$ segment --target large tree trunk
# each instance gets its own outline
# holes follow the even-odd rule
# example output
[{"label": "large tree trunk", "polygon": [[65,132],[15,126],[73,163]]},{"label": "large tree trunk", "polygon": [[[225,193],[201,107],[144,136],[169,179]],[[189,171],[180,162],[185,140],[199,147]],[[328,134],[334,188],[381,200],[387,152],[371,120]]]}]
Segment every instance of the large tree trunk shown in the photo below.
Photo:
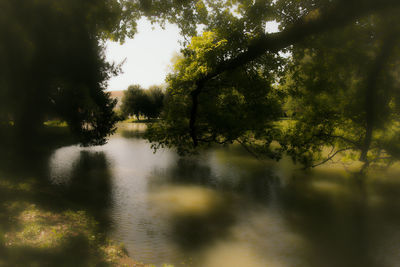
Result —
[{"label": "large tree trunk", "polygon": [[388,33],[388,35],[384,41],[380,51],[375,60],[368,75],[366,86],[365,99],[366,123],[366,132],[362,148],[361,149],[360,161],[364,162],[368,162],[367,154],[370,149],[372,141],[373,133],[375,127],[376,121],[376,101],[378,97],[377,93],[377,89],[379,82],[379,77],[388,61],[390,57],[392,51],[396,45],[397,41],[397,35],[392,33]]},{"label": "large tree trunk", "polygon": [[43,127],[43,114],[42,107],[41,103],[37,101],[33,98],[28,98],[14,113],[14,129],[15,133],[14,138],[17,144],[19,143],[25,146],[28,145],[38,143],[40,135],[40,131]]}]

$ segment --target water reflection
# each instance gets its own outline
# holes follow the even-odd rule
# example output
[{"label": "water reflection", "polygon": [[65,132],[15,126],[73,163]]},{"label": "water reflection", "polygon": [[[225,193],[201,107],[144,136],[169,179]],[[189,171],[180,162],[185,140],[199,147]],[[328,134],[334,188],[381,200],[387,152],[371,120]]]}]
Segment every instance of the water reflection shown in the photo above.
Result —
[{"label": "water reflection", "polygon": [[170,227],[174,241],[181,249],[187,253],[205,246],[207,246],[215,240],[225,237],[229,228],[234,222],[234,215],[229,207],[231,203],[228,198],[225,198],[223,194],[219,194],[217,191],[198,186],[183,186],[164,186],[150,192],[149,196],[150,204],[156,207],[158,214],[169,219],[170,223]]},{"label": "water reflection", "polygon": [[[381,194],[379,188],[388,186],[383,183],[379,185],[366,180],[362,187],[357,181],[341,176],[337,176],[321,171],[317,171],[310,177],[305,177],[298,179],[286,188],[281,202],[284,203],[285,217],[291,230],[300,234],[307,243],[306,247],[309,251],[307,256],[310,266],[395,266],[400,259],[400,248],[399,243],[395,244],[394,239],[398,240],[400,232],[398,226],[400,221],[400,217],[393,205],[392,201],[398,202],[399,198],[398,193],[395,201],[390,195]],[[395,191],[400,192],[398,187]],[[379,204],[376,199],[380,199]],[[382,212],[386,210],[386,215]]]},{"label": "water reflection", "polygon": [[[134,135],[124,133],[125,129],[112,138],[106,146],[83,151],[76,147],[63,148],[54,153],[51,161],[53,182],[61,187],[68,198],[97,212],[109,215],[111,222],[111,236],[124,243],[130,255],[138,260],[155,264],[170,263],[177,265],[210,267],[217,266],[383,266],[395,266],[400,260],[400,213],[400,183],[388,178],[389,174],[371,174],[362,185],[347,175],[328,168],[309,172],[301,172],[286,159],[278,163],[271,161],[260,162],[250,157],[238,148],[214,149],[193,158],[178,158],[174,152],[166,150],[154,155],[147,142]],[[399,172],[390,175],[395,178]]]},{"label": "water reflection", "polygon": [[125,138],[142,138],[144,135],[145,131],[147,127],[146,124],[142,123],[120,123],[118,126],[118,134]]},{"label": "water reflection", "polygon": [[109,163],[105,153],[101,151],[96,151],[96,149],[87,150],[76,146],[70,146],[56,150],[50,158],[49,178],[53,183],[58,186],[57,190],[60,196],[68,202],[73,208],[85,210],[92,214],[100,223],[103,228],[108,227],[110,218],[109,213],[109,209],[112,201],[111,194],[112,190],[111,181],[111,173],[109,169]]},{"label": "water reflection", "polygon": [[50,159],[49,177],[51,182],[58,185],[67,185],[71,182],[73,170],[75,166],[79,160],[80,153],[79,149],[75,146],[64,147],[59,149],[54,152]]}]

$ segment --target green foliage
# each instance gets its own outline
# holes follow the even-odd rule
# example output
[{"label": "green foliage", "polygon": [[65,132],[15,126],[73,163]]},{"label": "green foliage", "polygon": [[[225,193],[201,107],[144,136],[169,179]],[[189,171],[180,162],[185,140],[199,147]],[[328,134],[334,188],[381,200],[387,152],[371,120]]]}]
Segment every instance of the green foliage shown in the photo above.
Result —
[{"label": "green foliage", "polygon": [[[213,31],[224,37],[234,48],[238,43],[247,44],[249,37],[254,37],[264,33],[265,25],[266,22],[272,20],[275,13],[274,6],[274,1],[270,0],[257,1],[255,2],[244,0],[189,0],[185,1],[155,0],[150,1],[136,0],[125,0],[121,1],[128,11],[136,10],[136,12],[149,18],[152,22],[156,22],[164,25],[166,21],[178,25],[185,39],[184,44],[190,43],[191,38],[198,35],[200,29],[207,31]],[[136,16],[130,13],[130,16]]]},{"label": "green foliage", "polygon": [[150,87],[149,87],[145,92],[149,100],[148,103],[147,107],[144,112],[145,116],[149,119],[154,119],[159,117],[161,113],[163,108],[165,95],[161,87],[155,85]]},{"label": "green foliage", "polygon": [[[297,123],[286,132],[286,136],[282,143],[286,151],[295,159],[308,166],[314,165],[316,160],[324,161],[334,155],[338,151],[350,151],[359,153],[358,159],[368,164],[378,161],[386,161],[396,156],[397,135],[396,130],[400,118],[397,106],[399,102],[397,88],[399,83],[396,64],[400,55],[397,47],[399,43],[397,27],[388,27],[388,25],[398,25],[398,18],[386,13],[386,17],[376,16],[369,17],[345,28],[310,38],[293,48],[293,54],[292,61],[289,66],[287,76],[282,81],[282,88],[288,92],[290,103],[290,109]],[[326,146],[332,147],[332,152],[321,157],[321,153]]]},{"label": "green foliage", "polygon": [[50,120],[45,122],[44,121],[44,125],[52,127],[66,127],[68,126],[66,122],[65,121],[55,120]]},{"label": "green foliage", "polygon": [[123,121],[127,119],[127,117],[124,112],[123,112],[121,108],[117,108],[119,109],[115,109],[115,111],[116,117],[118,121]]},{"label": "green foliage", "polygon": [[[290,155],[294,161],[299,162],[308,167],[324,163],[340,153],[347,151],[354,157],[355,151],[366,165],[378,161],[391,162],[398,154],[398,89],[398,52],[399,20],[395,10],[374,14],[370,1],[362,1],[357,9],[352,2],[322,0],[282,1],[198,1],[190,23],[203,24],[205,31],[202,36],[194,36],[182,52],[182,56],[175,64],[173,72],[168,76],[167,102],[162,121],[149,126],[148,137],[155,149],[162,147],[176,147],[181,154],[193,152],[197,147],[208,146],[215,143],[228,144],[237,141],[254,154],[278,158],[284,153]],[[343,16],[344,20],[360,11],[359,15],[346,21],[347,26],[337,27],[335,23],[324,16],[335,10],[349,10]],[[265,23],[276,20],[284,33],[265,35]],[[278,122],[282,115],[290,116],[293,122],[285,128]],[[321,23],[308,28],[302,27],[316,21]],[[281,52],[290,52],[288,59],[283,57]],[[289,32],[296,28],[305,30]],[[188,6],[193,3],[189,1],[183,5]],[[327,147],[331,147],[331,152],[327,152]],[[379,4],[372,6],[379,8]]]},{"label": "green foliage", "polygon": [[117,67],[105,62],[104,49],[100,42],[102,39],[113,36],[119,40],[127,33],[128,29],[120,29],[121,5],[116,1],[104,1],[100,0],[85,2],[74,0],[51,1],[47,0],[36,1],[32,0],[6,0],[0,2],[0,34],[7,37],[0,40],[0,56],[2,60],[0,64],[0,119],[13,121],[18,134],[24,137],[28,134],[33,136],[46,117],[57,117],[67,121],[72,131],[83,145],[95,145],[105,143],[107,135],[113,132],[115,120],[112,110],[115,104],[104,91],[108,79],[118,71]]},{"label": "green foliage", "polygon": [[[208,146],[214,143],[223,144],[228,144],[239,140],[244,143],[250,143],[256,140],[261,140],[263,149],[270,152],[270,145],[274,135],[278,134],[272,122],[281,116],[280,104],[281,100],[279,92],[271,85],[274,78],[269,72],[265,72],[255,63],[244,68],[236,70],[207,83],[204,90],[199,99],[199,108],[197,128],[199,140],[202,146]],[[188,130],[192,93],[194,86],[193,81],[203,76],[221,60],[226,43],[226,39],[219,39],[216,33],[206,31],[202,36],[194,37],[188,47],[183,51],[183,55],[175,64],[173,73],[167,77],[168,85],[166,106],[163,113],[162,121],[149,126],[147,137],[153,144],[153,148],[166,147],[176,147],[181,154],[193,152],[194,147]]]},{"label": "green foliage", "polygon": [[143,90],[140,85],[132,85],[128,87],[128,88],[124,93],[122,100],[121,110],[125,116],[134,115],[139,119],[139,117],[142,111],[142,106],[144,98],[144,94]]},{"label": "green foliage", "polygon": [[122,100],[122,104],[121,109],[124,115],[127,116],[135,115],[137,119],[140,119],[140,116],[143,116],[149,119],[159,118],[164,102],[164,94],[161,88],[157,86],[153,86],[146,90],[142,89],[139,85],[130,85],[124,93]]}]

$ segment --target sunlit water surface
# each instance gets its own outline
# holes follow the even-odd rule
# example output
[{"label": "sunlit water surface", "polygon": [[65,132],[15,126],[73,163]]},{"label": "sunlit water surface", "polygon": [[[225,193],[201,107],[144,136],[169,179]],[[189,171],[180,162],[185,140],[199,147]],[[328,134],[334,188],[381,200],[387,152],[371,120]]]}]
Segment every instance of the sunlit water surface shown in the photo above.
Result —
[{"label": "sunlit water surface", "polygon": [[377,173],[362,183],[357,182],[351,175],[329,168],[308,172],[301,171],[287,160],[280,162],[261,162],[251,157],[237,147],[213,149],[193,158],[179,158],[173,151],[162,150],[154,154],[149,145],[139,134],[144,126],[139,124],[122,125],[106,146],[92,148],[64,147],[54,151],[49,161],[50,178],[54,184],[81,198],[108,220],[110,237],[124,244],[130,256],[136,260],[161,266],[165,263],[181,266],[219,267],[296,266],[400,266],[400,184],[396,172],[383,174]]}]

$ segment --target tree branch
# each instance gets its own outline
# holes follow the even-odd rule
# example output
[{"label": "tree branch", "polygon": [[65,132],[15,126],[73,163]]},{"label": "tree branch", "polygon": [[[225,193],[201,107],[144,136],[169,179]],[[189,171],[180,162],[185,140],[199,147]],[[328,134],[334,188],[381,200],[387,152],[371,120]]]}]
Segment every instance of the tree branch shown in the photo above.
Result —
[{"label": "tree branch", "polygon": [[324,134],[322,135],[332,138],[342,139],[341,140],[350,144],[354,145],[355,148],[359,148],[360,146],[360,144],[356,141],[354,141],[350,139],[343,136],[337,135]]},{"label": "tree branch", "polygon": [[242,140],[237,139],[237,142],[251,155],[258,160],[260,160],[260,158],[258,154],[250,149],[245,143],[246,142],[240,141]]},{"label": "tree branch", "polygon": [[317,164],[312,165],[311,168],[314,168],[323,164],[327,162],[337,155],[338,153],[352,149],[353,148],[345,148],[343,149],[337,150],[337,151],[330,156],[329,156],[324,160],[321,162]]},{"label": "tree branch", "polygon": [[192,101],[192,105],[190,115],[190,124],[189,122],[190,134],[195,147],[198,143],[196,129],[196,120],[198,108],[198,97],[208,80],[209,80],[223,73],[240,67],[254,60],[267,52],[276,52],[288,46],[299,42],[312,35],[321,33],[325,31],[342,27],[350,23],[358,18],[373,12],[378,12],[390,8],[400,7],[400,0],[341,0],[335,5],[331,6],[320,12],[321,15],[315,19],[308,19],[304,16],[291,26],[280,32],[276,33],[266,34],[252,41],[246,51],[233,58],[227,60],[221,63],[210,72],[194,82],[195,88],[191,93]]}]

